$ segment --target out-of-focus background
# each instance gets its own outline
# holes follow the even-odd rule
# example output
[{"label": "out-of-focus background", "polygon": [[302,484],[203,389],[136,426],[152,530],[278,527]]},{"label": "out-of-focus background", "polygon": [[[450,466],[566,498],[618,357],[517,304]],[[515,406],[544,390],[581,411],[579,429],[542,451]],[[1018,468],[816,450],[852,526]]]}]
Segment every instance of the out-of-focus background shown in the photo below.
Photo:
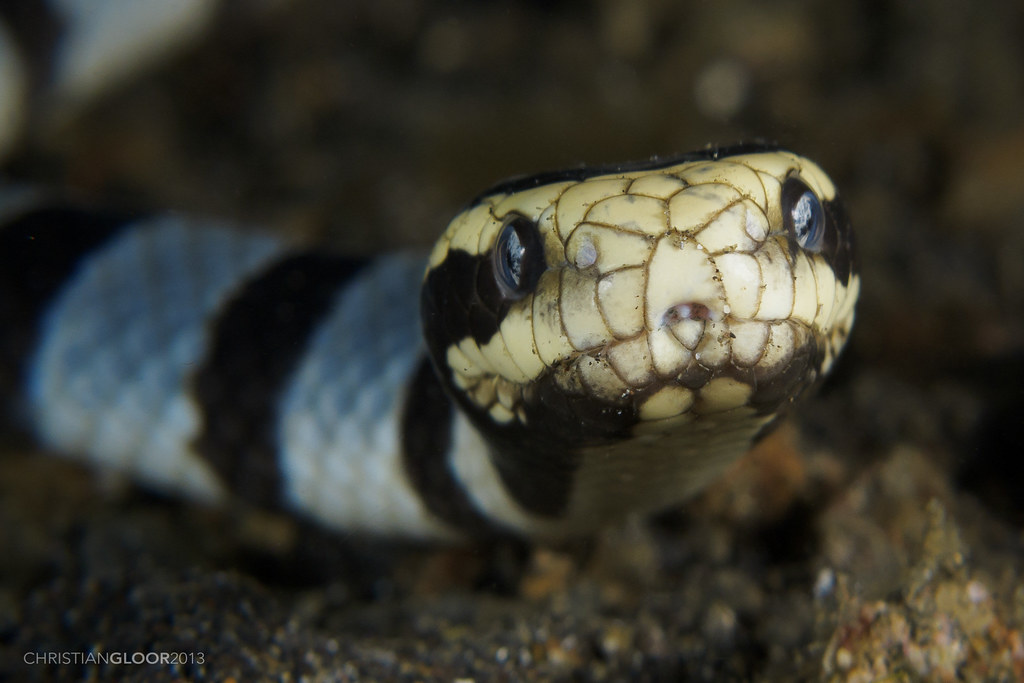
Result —
[{"label": "out-of-focus background", "polygon": [[[209,510],[156,497],[13,442],[0,457],[0,633],[4,672],[46,678],[288,677],[292,679],[641,680],[1011,680],[1024,678],[1024,538],[1024,31],[1024,5],[1000,2],[673,2],[669,0],[531,2],[392,0],[184,0],[153,28],[116,0],[84,4],[82,40],[125,41],[112,58],[58,83],[42,77],[61,68],[60,29],[35,0],[0,11],[20,39],[22,76],[0,67],[0,172],[7,179],[67,188],[96,200],[237,219],[358,253],[429,244],[461,204],[501,177],[580,164],[634,160],[742,140],[772,140],[820,162],[841,188],[856,229],[863,289],[852,343],[818,401],[805,406],[725,479],[683,510],[571,547],[398,548],[355,543],[270,514]],[[23,653],[90,650],[204,652],[205,662],[174,667],[25,666]]]}]

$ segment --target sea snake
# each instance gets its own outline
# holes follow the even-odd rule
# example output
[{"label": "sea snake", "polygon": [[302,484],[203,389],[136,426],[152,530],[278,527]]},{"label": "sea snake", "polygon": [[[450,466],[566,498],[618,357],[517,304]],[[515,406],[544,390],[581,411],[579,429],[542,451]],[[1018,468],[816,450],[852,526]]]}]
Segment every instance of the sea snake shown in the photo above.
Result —
[{"label": "sea snake", "polygon": [[101,213],[14,189],[0,196],[0,389],[6,407],[49,448],[129,473],[150,486],[213,501],[235,498],[289,510],[345,532],[450,540],[496,533],[545,539],[584,534],[631,514],[652,512],[683,501],[713,480],[829,371],[850,333],[859,286],[848,219],[830,179],[814,162],[781,149],[747,145],[622,166],[583,168],[513,179],[486,191],[455,216],[428,256],[406,253],[361,260],[289,246],[283,239],[173,215]]}]

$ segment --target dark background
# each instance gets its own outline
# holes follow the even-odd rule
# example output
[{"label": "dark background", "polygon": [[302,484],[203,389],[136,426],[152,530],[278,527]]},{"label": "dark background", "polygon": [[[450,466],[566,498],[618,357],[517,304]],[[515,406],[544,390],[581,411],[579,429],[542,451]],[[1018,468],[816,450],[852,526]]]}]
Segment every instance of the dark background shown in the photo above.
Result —
[{"label": "dark background", "polygon": [[66,116],[40,109],[2,170],[7,177],[63,187],[115,204],[176,209],[256,223],[356,253],[430,244],[461,204],[502,176],[581,164],[634,160],[742,140],[771,140],[817,160],[835,180],[854,220],[863,284],[855,336],[819,401],[807,406],[731,475],[683,511],[572,547],[436,549],[378,547],[321,533],[290,520],[255,513],[198,509],[109,482],[64,461],[41,458],[25,445],[6,446],[1,468],[0,638],[16,663],[25,651],[106,649],[206,651],[207,665],[181,669],[17,668],[35,676],[316,675],[331,677],[610,679],[780,680],[910,675],[927,679],[1007,680],[1024,675],[1024,585],[1021,581],[1024,460],[1024,5],[999,2],[625,2],[430,2],[417,0],[245,2],[227,2],[201,37]]}]

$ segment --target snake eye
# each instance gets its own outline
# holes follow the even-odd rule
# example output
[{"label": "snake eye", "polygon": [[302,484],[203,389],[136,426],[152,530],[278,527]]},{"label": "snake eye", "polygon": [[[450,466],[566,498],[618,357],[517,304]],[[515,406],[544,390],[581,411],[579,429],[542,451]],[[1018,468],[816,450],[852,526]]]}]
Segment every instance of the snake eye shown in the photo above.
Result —
[{"label": "snake eye", "polygon": [[543,251],[536,225],[524,216],[513,214],[506,218],[495,244],[492,255],[494,276],[502,295],[509,299],[518,299],[532,291],[544,268]]},{"label": "snake eye", "polygon": [[823,245],[826,223],[823,207],[815,193],[798,177],[790,177],[782,188],[782,207],[784,224],[791,238],[803,249],[814,252],[820,251]]}]

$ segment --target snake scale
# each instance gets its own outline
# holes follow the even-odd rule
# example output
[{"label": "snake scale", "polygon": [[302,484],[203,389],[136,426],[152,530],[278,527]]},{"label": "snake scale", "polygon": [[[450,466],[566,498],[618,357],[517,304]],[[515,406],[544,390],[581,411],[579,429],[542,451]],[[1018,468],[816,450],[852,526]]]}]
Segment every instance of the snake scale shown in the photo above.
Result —
[{"label": "snake scale", "polygon": [[632,514],[653,512],[683,501],[713,480],[827,374],[850,334],[859,287],[848,220],[830,178],[809,159],[769,146],[740,145],[628,165],[574,169],[507,180],[480,195],[453,219],[429,255],[402,253],[361,260],[296,247],[279,238],[176,215],[100,212],[15,188],[0,193],[0,390],[6,412],[52,449],[131,474],[148,485],[214,502],[235,498],[295,512],[339,531],[450,540],[496,533],[548,539],[587,533]]}]

